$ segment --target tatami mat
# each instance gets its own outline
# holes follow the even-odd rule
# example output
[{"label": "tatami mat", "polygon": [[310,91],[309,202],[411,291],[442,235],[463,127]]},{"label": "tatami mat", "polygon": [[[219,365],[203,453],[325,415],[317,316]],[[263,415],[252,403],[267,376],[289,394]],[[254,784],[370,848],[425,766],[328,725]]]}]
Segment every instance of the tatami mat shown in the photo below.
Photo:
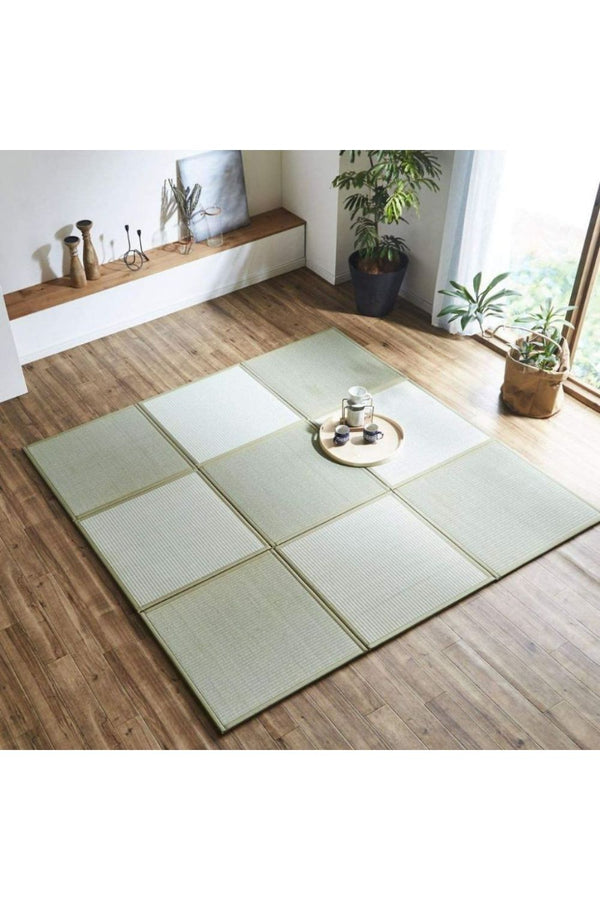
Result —
[{"label": "tatami mat", "polygon": [[372,393],[402,379],[402,375],[335,329],[329,329],[248,361],[243,365],[259,377],[264,383],[308,418],[313,420],[340,407],[350,385],[362,385]]},{"label": "tatami mat", "polygon": [[[600,521],[599,512],[461,418],[334,328],[147,401],[29,446],[29,456],[192,687],[223,731],[357,656]],[[397,457],[372,471],[337,464],[319,452],[315,429],[288,406],[314,421],[339,409],[349,386],[361,384],[374,394],[376,410],[400,422],[406,437]],[[185,455],[202,470],[191,469]]]},{"label": "tatami mat", "polygon": [[225,730],[360,654],[363,650],[273,553],[265,553],[148,610],[145,617],[164,647],[201,699],[221,730]]},{"label": "tatami mat", "polygon": [[287,406],[240,367],[236,366],[146,401],[142,404],[161,426],[187,453],[198,464],[294,422],[298,420],[298,416]]},{"label": "tatami mat", "polygon": [[137,607],[141,608],[190,585],[263,549],[263,543],[197,473],[192,473],[84,519],[80,525],[101,557]]},{"label": "tatami mat", "polygon": [[389,485],[395,487],[404,481],[489,439],[487,435],[476,428],[460,416],[409,381],[406,380],[374,395],[375,410],[394,419],[401,424],[405,436],[399,452],[389,462],[375,467],[373,471]]},{"label": "tatami mat", "polygon": [[505,574],[559,544],[600,520],[600,513],[501,444],[491,441],[400,487],[397,492],[424,516],[498,576]]},{"label": "tatami mat", "polygon": [[314,429],[301,422],[206,464],[204,470],[236,507],[264,534],[273,542],[280,542],[382,493],[386,489],[369,472],[333,463],[319,452],[316,445]]},{"label": "tatami mat", "polygon": [[191,469],[186,460],[142,413],[133,406],[95,420],[45,440],[34,443],[27,448],[28,455],[64,505],[76,517]]},{"label": "tatami mat", "polygon": [[280,547],[283,554],[364,643],[372,647],[490,582],[492,577],[439,534],[391,493],[374,502],[347,514]]}]

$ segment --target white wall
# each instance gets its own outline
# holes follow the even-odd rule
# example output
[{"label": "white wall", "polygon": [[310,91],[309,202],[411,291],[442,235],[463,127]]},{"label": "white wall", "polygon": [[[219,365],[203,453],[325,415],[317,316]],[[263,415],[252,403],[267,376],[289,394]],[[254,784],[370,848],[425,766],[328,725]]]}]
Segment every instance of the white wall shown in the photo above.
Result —
[{"label": "white wall", "polygon": [[338,192],[330,186],[339,169],[339,150],[313,150],[292,151],[282,151],[282,206],[306,220],[306,266],[330,283],[336,283]]},{"label": "white wall", "polygon": [[[200,151],[194,150],[146,151],[0,151],[0,280],[7,293],[66,274],[68,267],[63,238],[72,233],[79,234],[73,224],[82,217],[94,220],[92,236],[101,263],[119,257],[126,248],[125,223],[129,224],[135,239],[135,230],[141,227],[144,246],[150,248],[167,242],[176,235],[176,215],[165,227],[161,222],[161,194],[164,180],[176,177],[176,160]],[[250,216],[282,205],[281,168],[281,151],[242,151]]]},{"label": "white wall", "polygon": [[[337,237],[336,260],[336,283],[342,283],[350,280],[350,274],[348,258],[354,250],[354,234],[351,229],[351,215],[344,207],[344,202],[351,192],[347,190],[338,190]],[[350,170],[359,171],[367,165],[368,160],[364,154],[355,158],[354,163],[350,163],[348,153],[339,159],[339,173]]]},{"label": "white wall", "polygon": [[282,154],[280,150],[259,150],[249,151],[243,150],[242,154],[245,176],[247,195],[250,215],[256,215],[282,206]]},{"label": "white wall", "polygon": [[3,295],[0,288],[0,402],[13,398],[27,392],[27,388],[19,361],[12,332],[10,326]]},{"label": "white wall", "polygon": [[403,237],[409,248],[409,265],[401,289],[401,296],[430,313],[433,306],[437,277],[454,155],[454,151],[433,151],[438,158],[442,168],[442,176],[439,182],[440,190],[434,193],[424,188],[421,194],[421,207],[419,215],[409,212],[406,216],[410,223],[390,227],[389,231]]}]

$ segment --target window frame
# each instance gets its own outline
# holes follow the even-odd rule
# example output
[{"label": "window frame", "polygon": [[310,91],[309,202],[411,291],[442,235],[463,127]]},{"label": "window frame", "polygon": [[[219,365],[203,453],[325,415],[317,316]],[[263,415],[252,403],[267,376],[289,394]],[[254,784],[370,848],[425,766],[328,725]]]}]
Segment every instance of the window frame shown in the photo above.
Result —
[{"label": "window frame", "polygon": [[[571,357],[575,355],[589,303],[594,286],[600,260],[600,186],[599,184],[578,266],[569,305],[574,305],[575,309],[570,312],[569,319],[574,328],[565,328],[563,332],[569,346]],[[595,392],[600,393],[598,389],[590,388]]]},{"label": "window frame", "polygon": [[[575,355],[600,264],[600,183],[596,195],[579,261],[569,304],[576,307],[567,316],[573,328],[564,327],[563,335],[568,344],[571,358]],[[575,377],[570,373],[564,384],[565,391],[593,409],[600,412],[600,390]],[[478,340],[497,352],[506,354],[509,342],[503,338],[487,334],[483,336],[475,335]]]}]

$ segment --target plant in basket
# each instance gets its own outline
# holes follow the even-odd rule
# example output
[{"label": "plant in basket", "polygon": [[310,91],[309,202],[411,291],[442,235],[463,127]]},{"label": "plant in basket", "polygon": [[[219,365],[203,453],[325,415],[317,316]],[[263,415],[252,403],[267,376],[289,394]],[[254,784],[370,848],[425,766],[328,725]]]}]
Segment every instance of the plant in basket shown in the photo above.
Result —
[{"label": "plant in basket", "polygon": [[451,288],[439,292],[453,298],[455,302],[447,305],[439,313],[440,317],[448,316],[450,322],[458,320],[463,331],[476,322],[481,335],[496,334],[502,327],[524,332],[524,336],[511,343],[507,352],[504,381],[501,390],[502,399],[510,409],[523,415],[539,418],[549,417],[561,409],[563,397],[563,384],[569,373],[569,348],[565,336],[566,329],[573,327],[567,318],[573,306],[555,306],[550,300],[506,323],[506,299],[521,295],[510,289],[493,290],[511,273],[503,273],[493,278],[485,288],[481,286],[482,272],[474,277],[472,289],[451,280]]}]

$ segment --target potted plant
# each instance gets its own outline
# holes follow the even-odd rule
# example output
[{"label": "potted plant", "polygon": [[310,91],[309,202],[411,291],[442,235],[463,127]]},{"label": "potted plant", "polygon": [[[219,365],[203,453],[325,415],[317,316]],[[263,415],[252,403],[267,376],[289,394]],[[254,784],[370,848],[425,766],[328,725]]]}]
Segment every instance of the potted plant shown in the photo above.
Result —
[{"label": "potted plant", "polygon": [[520,296],[518,292],[507,289],[493,291],[510,273],[503,273],[493,278],[485,288],[481,287],[482,272],[474,276],[472,290],[451,280],[451,289],[439,292],[456,300],[439,311],[439,317],[448,316],[450,322],[460,319],[462,331],[475,322],[482,336],[487,333],[494,334],[504,326],[526,333],[509,346],[505,366],[505,376],[501,391],[502,400],[514,412],[536,418],[548,418],[559,411],[563,401],[563,383],[569,375],[569,347],[564,335],[564,330],[574,326],[564,317],[574,306],[555,307],[550,300],[531,310],[516,317],[509,323],[502,321],[492,329],[487,328],[490,317],[496,322],[505,318],[505,302],[508,297]]},{"label": "potted plant", "polygon": [[[355,234],[354,251],[348,259],[359,314],[383,317],[393,309],[408,263],[407,246],[404,240],[394,235],[380,233],[381,227],[408,221],[403,217],[406,210],[420,210],[420,190],[425,187],[433,191],[439,190],[438,180],[442,171],[437,157],[427,151],[413,150],[366,150],[368,166],[359,170],[342,172],[331,182],[334,188],[355,191],[344,200],[344,207],[350,211],[353,230]],[[364,152],[359,150],[340,151],[340,157],[348,152],[351,165]]]},{"label": "potted plant", "polygon": [[192,229],[192,222],[194,218],[202,209],[199,204],[202,187],[197,182],[191,189],[189,186],[184,189],[175,184],[172,179],[168,179],[169,184],[172,192],[172,199],[179,212],[180,218],[181,236],[179,242],[180,251],[186,255],[190,252],[194,239]]}]

